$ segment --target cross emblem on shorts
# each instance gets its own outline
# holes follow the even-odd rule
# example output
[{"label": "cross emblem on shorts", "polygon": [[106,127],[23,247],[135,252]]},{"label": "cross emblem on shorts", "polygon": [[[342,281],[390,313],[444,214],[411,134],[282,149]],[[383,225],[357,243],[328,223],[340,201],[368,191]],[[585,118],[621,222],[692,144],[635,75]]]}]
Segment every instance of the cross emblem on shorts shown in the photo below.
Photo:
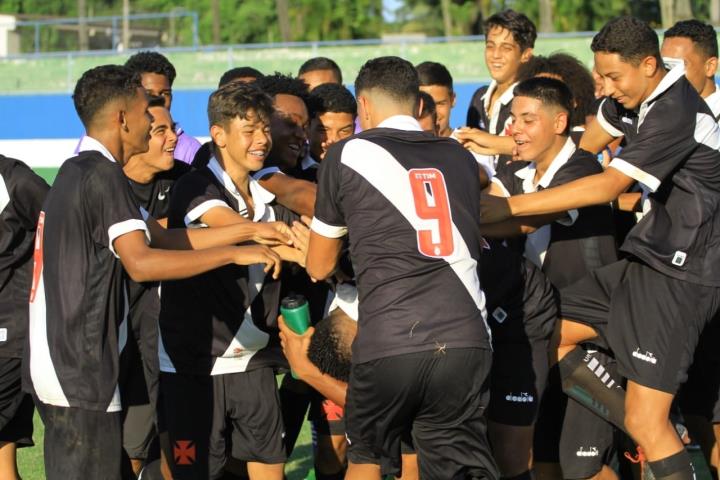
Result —
[{"label": "cross emblem on shorts", "polygon": [[196,458],[196,448],[193,441],[185,440],[179,440],[175,442],[173,450],[174,457],[176,465],[191,465],[195,462]]}]

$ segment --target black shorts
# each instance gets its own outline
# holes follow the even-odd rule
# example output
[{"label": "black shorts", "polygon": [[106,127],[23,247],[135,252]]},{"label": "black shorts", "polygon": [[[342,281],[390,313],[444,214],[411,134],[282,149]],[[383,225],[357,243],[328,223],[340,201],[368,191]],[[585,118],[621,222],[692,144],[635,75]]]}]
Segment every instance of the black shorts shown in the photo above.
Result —
[{"label": "black shorts", "polygon": [[500,343],[496,344],[493,353],[493,362],[490,374],[490,401],[488,411],[488,418],[495,422],[508,425],[521,426],[529,426],[534,424],[538,413],[541,398],[546,385],[549,368],[548,357],[548,340],[531,344],[510,344]]},{"label": "black shorts", "polygon": [[163,406],[161,431],[167,431],[173,454],[171,466],[175,479],[216,479],[222,477],[229,456],[240,460],[270,464],[285,463],[286,457],[283,441],[284,432],[275,375],[270,367],[247,372],[210,376],[202,376],[168,373],[160,373],[160,396]]},{"label": "black shorts", "polygon": [[71,407],[61,407],[44,404],[36,399],[37,409],[45,426],[44,449],[45,475],[48,480],[87,479],[118,480],[122,479],[121,468],[123,458],[122,437],[122,412],[106,412],[87,410]]},{"label": "black shorts", "polygon": [[31,446],[35,445],[32,439],[33,431],[33,418],[34,408],[32,397],[21,390],[21,358],[0,358],[0,442],[8,442],[15,443],[18,448]]},{"label": "black shorts", "polygon": [[[599,473],[604,465],[608,465],[616,452],[615,445],[615,428],[609,423],[573,399],[568,399],[562,424],[562,432],[560,437],[559,452],[560,465],[565,479],[581,479],[590,478]],[[612,357],[594,349],[586,346],[587,351],[592,351],[594,356],[605,366],[615,361]]]},{"label": "black shorts", "polygon": [[698,342],[693,363],[688,372],[688,380],[680,389],[678,396],[679,405],[683,414],[700,416],[713,423],[720,423],[720,316],[715,316],[703,331]]},{"label": "black shorts", "polygon": [[608,345],[617,361],[620,375],[638,384],[672,394],[676,393],[680,385],[685,382],[700,332],[716,312],[720,298],[720,288],[700,285],[676,279],[660,273],[634,259],[624,259],[596,270],[578,282],[561,291],[561,310],[563,318],[585,324],[593,328]]},{"label": "black shorts", "polygon": [[345,426],[345,412],[344,408],[325,398],[316,392],[313,392],[308,418],[310,421],[314,432],[319,435],[345,436],[346,431]]},{"label": "black shorts", "polygon": [[401,470],[401,438],[409,431],[418,456],[418,465],[421,478],[443,479],[458,478],[498,478],[498,473],[487,440],[485,411],[489,400],[488,377],[492,356],[491,350],[465,348],[442,351],[435,350],[388,357],[353,365],[349,382],[346,409],[346,420],[349,461],[356,464],[380,464],[383,474],[398,474]]}]

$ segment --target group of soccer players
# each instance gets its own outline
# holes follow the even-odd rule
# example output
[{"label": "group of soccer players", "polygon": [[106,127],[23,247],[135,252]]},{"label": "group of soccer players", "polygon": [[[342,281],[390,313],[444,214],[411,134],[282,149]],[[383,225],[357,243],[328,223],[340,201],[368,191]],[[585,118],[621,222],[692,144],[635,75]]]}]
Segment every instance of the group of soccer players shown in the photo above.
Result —
[{"label": "group of soccer players", "polygon": [[[0,157],[0,479],[17,479],[16,448],[32,445],[32,416],[36,408],[45,426],[45,471],[48,479],[280,479],[306,416],[312,423],[315,479],[591,479],[648,478],[682,480],[697,478],[685,445],[699,444],[716,479],[720,438],[720,267],[720,91],[713,80],[719,63],[715,29],[696,20],[678,22],[660,40],[648,24],[629,16],[612,20],[592,39],[593,70],[566,53],[535,56],[536,26],[522,13],[506,9],[486,20],[485,61],[493,81],[473,95],[465,126],[450,126],[456,98],[449,68],[433,61],[414,65],[398,57],[371,58],[361,68],[350,93],[335,62],[322,56],[305,62],[296,77],[239,66],[224,73],[206,108],[211,141],[203,145],[183,131],[170,112],[175,68],[161,53],[139,51],[123,65],[103,65],[82,74],[72,98],[85,130],[74,157],[64,162],[51,188],[19,160]],[[311,329],[296,333],[278,313],[282,297],[300,294],[308,300]]]}]

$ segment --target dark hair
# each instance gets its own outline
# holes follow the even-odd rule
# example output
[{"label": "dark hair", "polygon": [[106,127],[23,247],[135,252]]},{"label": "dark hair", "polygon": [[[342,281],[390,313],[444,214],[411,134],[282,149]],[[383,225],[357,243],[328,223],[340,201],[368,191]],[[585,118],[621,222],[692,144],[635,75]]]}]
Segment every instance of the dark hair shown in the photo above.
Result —
[{"label": "dark hair", "polygon": [[345,316],[331,315],[316,324],[315,329],[308,348],[308,359],[323,373],[343,382],[348,382],[351,368],[351,349],[352,339],[348,331],[349,323],[354,321]]},{"label": "dark hair", "polygon": [[[572,95],[567,85],[563,82],[554,78],[542,77],[533,77],[519,83],[514,89],[513,93],[515,97],[519,96],[533,98],[539,100],[543,105],[559,107],[568,113],[568,117],[572,114]],[[568,122],[564,134],[568,133],[570,126],[569,117]]]},{"label": "dark hair", "polygon": [[422,110],[420,111],[419,118],[424,118],[429,115],[436,115],[436,105],[431,95],[425,92],[421,91],[419,93],[419,97],[422,101]]},{"label": "dark hair", "polygon": [[149,94],[148,99],[148,108],[153,107],[165,107],[165,98],[161,96],[150,96]]},{"label": "dark hair", "polygon": [[236,117],[247,119],[248,113],[252,110],[261,121],[268,123],[273,112],[273,103],[271,98],[252,84],[236,82],[228,84],[212,93],[209,98],[207,110],[209,125],[218,125],[225,127]]},{"label": "dark hair", "polygon": [[571,127],[583,125],[587,116],[595,113],[594,81],[590,72],[579,60],[571,55],[563,53],[556,53],[547,57],[539,56],[534,56],[527,62],[521,65],[518,75],[520,81],[544,74],[556,75],[568,86],[573,98],[573,108],[570,114],[570,123]]},{"label": "dark hair", "polygon": [[403,102],[407,101],[417,105],[419,89],[419,79],[417,71],[410,62],[399,57],[393,56],[386,56],[372,59],[366,62],[361,68],[355,81],[355,92],[358,96],[363,90],[379,89],[395,100]]},{"label": "dark hair", "polygon": [[237,79],[242,78],[246,78],[251,77],[257,79],[261,78],[264,76],[261,72],[254,68],[249,66],[244,66],[242,67],[236,67],[229,70],[224,73],[220,78],[218,87],[221,87]]},{"label": "dark hair", "polygon": [[357,104],[355,99],[351,92],[345,87],[338,84],[328,83],[317,86],[309,95],[308,105],[309,115],[311,119],[328,112],[337,113],[347,113],[352,114],[353,118],[357,116]]},{"label": "dark hair", "polygon": [[139,73],[154,73],[164,75],[168,80],[171,87],[176,77],[176,70],[170,61],[163,55],[157,52],[149,51],[142,51],[133,55],[126,61],[125,66]]},{"label": "dark hair", "polygon": [[443,64],[435,62],[426,61],[421,63],[416,66],[421,86],[427,86],[436,85],[446,87],[451,93],[453,90],[453,80],[451,74]]},{"label": "dark hair", "polygon": [[295,96],[301,98],[307,106],[309,94],[308,86],[302,80],[276,72],[273,74],[264,76],[258,79],[254,84],[264,92],[272,97],[279,94],[285,94]]},{"label": "dark hair", "polygon": [[713,26],[699,21],[700,20],[692,19],[678,22],[669,29],[664,32],[664,38],[681,37],[689,38],[693,43],[699,47],[706,57],[718,57],[718,46],[717,35]]},{"label": "dark hair", "polygon": [[594,37],[591,44],[591,50],[595,53],[601,52],[614,54],[618,54],[624,62],[637,66],[645,58],[649,56],[656,58],[658,67],[662,68],[663,64],[660,54],[657,35],[646,22],[631,16],[621,16],[607,22]]},{"label": "dark hair", "polygon": [[298,77],[303,74],[308,72],[322,70],[329,70],[333,71],[338,83],[342,85],[342,73],[340,68],[335,61],[326,57],[314,57],[304,62],[299,69],[298,73]]},{"label": "dark hair", "polygon": [[137,95],[137,89],[142,87],[139,73],[124,66],[114,65],[104,65],[87,70],[77,82],[72,96],[75,108],[80,120],[87,129],[92,123],[96,114],[109,103],[118,99],[130,99]]},{"label": "dark hair", "polygon": [[507,9],[489,17],[485,23],[485,29],[486,35],[495,27],[503,28],[511,32],[515,41],[519,44],[522,53],[529,48],[533,48],[537,37],[537,31],[535,26],[531,20],[525,15],[511,9]]}]

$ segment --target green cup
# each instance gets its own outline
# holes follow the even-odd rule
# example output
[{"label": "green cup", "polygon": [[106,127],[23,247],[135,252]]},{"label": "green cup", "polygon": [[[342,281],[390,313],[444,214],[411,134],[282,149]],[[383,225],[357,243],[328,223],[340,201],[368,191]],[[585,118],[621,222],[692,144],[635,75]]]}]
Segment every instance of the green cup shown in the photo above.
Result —
[{"label": "green cup", "polygon": [[[281,299],[280,311],[287,325],[297,334],[302,334],[306,332],[310,325],[310,317],[308,303],[304,296],[300,295],[291,295]],[[292,377],[298,379],[295,373],[291,371]]]}]

